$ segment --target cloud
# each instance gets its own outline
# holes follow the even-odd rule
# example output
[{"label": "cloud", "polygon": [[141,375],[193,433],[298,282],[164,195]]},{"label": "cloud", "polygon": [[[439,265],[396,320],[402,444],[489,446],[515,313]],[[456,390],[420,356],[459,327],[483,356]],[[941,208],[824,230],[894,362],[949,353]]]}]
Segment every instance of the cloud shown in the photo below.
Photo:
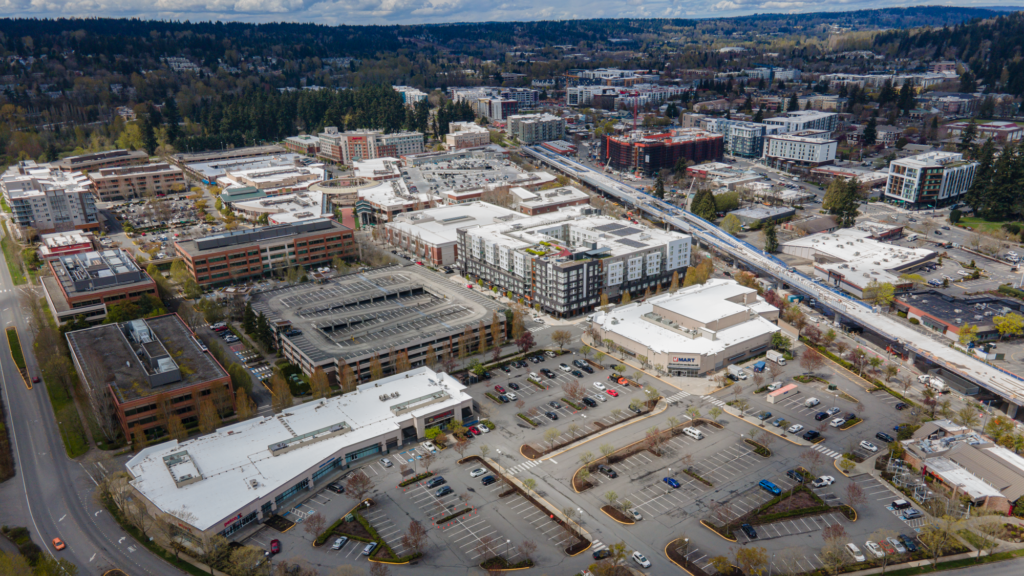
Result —
[{"label": "cloud", "polygon": [[[720,17],[769,12],[805,12],[936,4],[936,0],[835,0],[824,6],[819,0],[720,0],[713,2],[697,0],[565,0],[556,3],[546,0],[154,0],[0,0],[0,13],[6,16],[45,17],[98,16],[158,19],[227,20],[254,22],[290,21],[329,24],[396,24],[501,21],[530,21],[550,19],[655,17]],[[985,0],[982,4],[989,6],[1018,4],[1020,0]],[[947,5],[972,6],[981,0],[958,0]]]}]

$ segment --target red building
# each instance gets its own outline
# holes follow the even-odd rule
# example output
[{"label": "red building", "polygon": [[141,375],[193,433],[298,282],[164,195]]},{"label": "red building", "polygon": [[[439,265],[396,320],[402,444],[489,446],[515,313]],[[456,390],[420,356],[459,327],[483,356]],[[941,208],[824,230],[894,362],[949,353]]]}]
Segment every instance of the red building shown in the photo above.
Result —
[{"label": "red building", "polygon": [[602,150],[602,160],[615,170],[639,171],[645,174],[652,174],[664,169],[673,169],[681,158],[694,163],[722,160],[725,136],[696,129],[678,129],[668,133],[654,134],[645,134],[637,132],[621,136],[606,136],[606,143]]}]

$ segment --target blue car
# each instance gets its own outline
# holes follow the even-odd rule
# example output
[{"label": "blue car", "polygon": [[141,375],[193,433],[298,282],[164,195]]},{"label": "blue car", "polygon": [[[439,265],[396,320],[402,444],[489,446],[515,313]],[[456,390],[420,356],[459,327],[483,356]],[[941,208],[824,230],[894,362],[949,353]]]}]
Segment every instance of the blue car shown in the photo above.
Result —
[{"label": "blue car", "polygon": [[767,480],[761,480],[758,486],[776,496],[781,495],[781,489],[773,483]]},{"label": "blue car", "polygon": [[665,477],[663,480],[664,482],[673,488],[680,488],[681,486],[679,482],[673,478],[669,477]]}]

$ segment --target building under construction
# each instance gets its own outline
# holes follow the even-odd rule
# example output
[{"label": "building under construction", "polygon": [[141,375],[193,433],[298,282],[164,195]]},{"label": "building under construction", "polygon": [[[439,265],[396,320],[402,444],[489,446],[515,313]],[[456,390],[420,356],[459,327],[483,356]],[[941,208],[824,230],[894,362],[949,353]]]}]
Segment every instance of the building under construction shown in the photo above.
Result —
[{"label": "building under construction", "polygon": [[723,158],[724,136],[698,129],[676,129],[665,133],[644,133],[637,131],[619,136],[607,136],[602,152],[602,160],[613,169],[633,172],[638,171],[646,175],[652,174],[664,169],[673,169],[681,157],[696,164],[708,161],[717,161]]}]

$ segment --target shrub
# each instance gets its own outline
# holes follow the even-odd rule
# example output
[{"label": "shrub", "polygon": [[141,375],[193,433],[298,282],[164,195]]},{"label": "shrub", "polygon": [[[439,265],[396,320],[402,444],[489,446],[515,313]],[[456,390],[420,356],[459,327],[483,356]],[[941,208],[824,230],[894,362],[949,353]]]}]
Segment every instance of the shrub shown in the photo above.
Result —
[{"label": "shrub", "polygon": [[522,413],[517,413],[517,416],[528,423],[536,427],[540,425],[538,423],[524,414]]},{"label": "shrub", "polygon": [[1002,228],[1015,235],[1020,234],[1022,228],[1020,224],[1010,222],[1012,223],[1006,223],[1002,224]]},{"label": "shrub", "polygon": [[920,324],[920,321],[916,318],[910,318],[909,321],[912,324],[916,325]]},{"label": "shrub", "polygon": [[962,216],[962,211],[955,209],[950,212],[949,220],[953,224],[957,224]]},{"label": "shrub", "polygon": [[399,487],[405,487],[427,478],[433,476],[433,472],[426,472],[404,481],[399,484]]}]

